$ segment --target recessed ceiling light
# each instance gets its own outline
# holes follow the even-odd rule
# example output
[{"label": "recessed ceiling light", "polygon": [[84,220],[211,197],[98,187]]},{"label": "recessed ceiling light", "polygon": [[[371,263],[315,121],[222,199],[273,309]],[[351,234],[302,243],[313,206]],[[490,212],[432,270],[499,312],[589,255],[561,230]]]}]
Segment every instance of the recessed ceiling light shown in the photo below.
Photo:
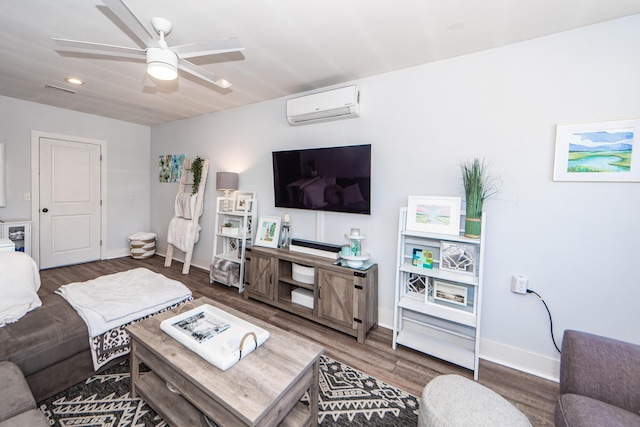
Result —
[{"label": "recessed ceiling light", "polygon": [[72,84],[79,85],[83,85],[84,83],[83,81],[78,78],[72,77],[68,77],[70,78],[66,78],[66,81]]}]

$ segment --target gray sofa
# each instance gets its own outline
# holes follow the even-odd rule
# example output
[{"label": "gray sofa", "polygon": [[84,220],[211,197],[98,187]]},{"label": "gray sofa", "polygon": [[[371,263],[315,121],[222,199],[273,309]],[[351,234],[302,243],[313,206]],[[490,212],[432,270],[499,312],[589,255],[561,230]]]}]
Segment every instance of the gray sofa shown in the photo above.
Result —
[{"label": "gray sofa", "polygon": [[640,426],[640,346],[600,336],[567,329],[563,336],[560,375],[560,392],[555,411],[555,427],[574,426]]},{"label": "gray sofa", "polygon": [[10,362],[4,361],[0,363],[0,376],[2,383],[2,388],[0,388],[0,427],[48,427],[49,423],[47,419],[41,411],[36,408],[36,403],[32,394],[18,366]]},{"label": "gray sofa", "polygon": [[28,313],[16,322],[0,328],[0,361],[10,361],[16,364],[23,373],[36,401],[38,402],[90,377],[94,372],[89,345],[87,326],[74,309],[60,295],[50,294],[40,297],[42,306]]}]

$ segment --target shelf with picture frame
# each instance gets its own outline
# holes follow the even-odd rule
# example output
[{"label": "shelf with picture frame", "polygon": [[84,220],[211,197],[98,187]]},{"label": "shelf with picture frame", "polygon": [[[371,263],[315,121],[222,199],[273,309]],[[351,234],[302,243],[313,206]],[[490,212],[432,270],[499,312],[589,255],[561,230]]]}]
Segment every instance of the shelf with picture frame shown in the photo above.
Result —
[{"label": "shelf with picture frame", "polygon": [[247,247],[251,245],[254,240],[258,202],[254,192],[240,192],[235,193],[233,200],[223,197],[216,198],[215,230],[213,242],[213,255],[210,270],[210,283],[217,282],[238,288],[239,292],[244,292],[245,273],[248,268],[247,261]]},{"label": "shelf with picture frame", "polygon": [[[463,236],[464,214],[458,209],[450,220],[457,225],[446,230],[424,231],[407,219],[417,211],[410,206],[400,209],[398,232],[398,241],[393,348],[402,345],[424,352],[462,366],[473,371],[477,380],[479,363],[479,341],[482,287],[482,267],[484,255],[485,214],[482,218],[482,234],[479,240]],[[436,198],[435,203],[461,203],[454,198]],[[419,262],[428,258],[432,259],[430,263]],[[452,353],[461,356],[451,358]],[[419,253],[428,253],[426,258]],[[426,347],[423,342],[430,342]]]}]

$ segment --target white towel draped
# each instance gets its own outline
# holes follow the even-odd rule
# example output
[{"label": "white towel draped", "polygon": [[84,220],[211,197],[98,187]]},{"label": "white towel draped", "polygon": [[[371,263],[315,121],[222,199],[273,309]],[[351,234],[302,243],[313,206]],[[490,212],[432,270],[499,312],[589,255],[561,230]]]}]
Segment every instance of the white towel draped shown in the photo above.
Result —
[{"label": "white towel draped", "polygon": [[[169,244],[171,244],[178,249],[184,252],[188,252],[199,239],[199,232],[202,228],[190,220],[173,216],[169,224],[167,240]],[[198,227],[195,233],[195,240],[192,236],[194,227]]]},{"label": "white towel draped", "polygon": [[[197,198],[198,197],[190,192],[178,192],[176,196],[175,203],[175,216],[186,219],[192,219],[195,214]],[[198,217],[202,215],[203,207],[202,205],[199,214],[198,212]]]}]

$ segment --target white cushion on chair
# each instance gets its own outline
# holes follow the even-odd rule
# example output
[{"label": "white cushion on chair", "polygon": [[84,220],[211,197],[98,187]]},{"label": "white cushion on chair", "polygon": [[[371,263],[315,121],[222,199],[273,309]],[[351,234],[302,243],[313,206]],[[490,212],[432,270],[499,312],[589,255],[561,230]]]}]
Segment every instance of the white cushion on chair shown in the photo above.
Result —
[{"label": "white cushion on chair", "polygon": [[28,312],[42,305],[37,293],[41,283],[37,265],[33,259],[28,255],[22,252],[0,252],[0,270],[2,274],[0,278],[0,294],[2,297],[0,300],[0,327],[10,323],[16,322]]}]

